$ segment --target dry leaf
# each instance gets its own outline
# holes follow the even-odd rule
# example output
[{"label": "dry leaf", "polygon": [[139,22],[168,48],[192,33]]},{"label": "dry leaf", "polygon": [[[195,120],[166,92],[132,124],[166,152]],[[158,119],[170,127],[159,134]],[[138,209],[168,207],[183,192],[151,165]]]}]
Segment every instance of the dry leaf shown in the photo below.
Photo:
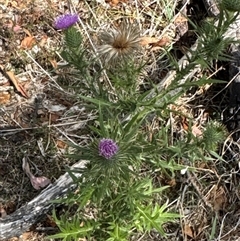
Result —
[{"label": "dry leaf", "polygon": [[39,43],[40,46],[43,47],[44,47],[47,42],[48,38],[48,36],[47,35],[43,35]]},{"label": "dry leaf", "polygon": [[28,95],[22,86],[18,81],[13,72],[9,71],[6,71],[6,75],[8,76],[9,80],[11,80],[13,84],[17,90],[18,91],[22,94],[23,97],[28,98],[30,97]]},{"label": "dry leaf", "polygon": [[140,45],[143,46],[147,46],[147,45],[151,46],[151,49],[152,51],[160,49],[163,47],[168,46],[171,41],[171,40],[168,36],[164,36],[160,39],[154,38],[156,37],[150,37],[144,36],[146,37],[142,37],[140,41]]},{"label": "dry leaf", "polygon": [[17,33],[18,32],[21,30],[21,26],[20,25],[16,25],[13,27],[13,31]]},{"label": "dry leaf", "polygon": [[119,2],[119,0],[106,0],[105,2],[110,4],[112,6],[116,6]]},{"label": "dry leaf", "polygon": [[116,6],[119,2],[119,0],[111,0],[106,2],[110,3],[112,6]]},{"label": "dry leaf", "polygon": [[169,37],[165,36],[163,37],[158,41],[156,43],[152,43],[151,46],[152,46],[152,50],[156,50],[158,49],[166,46],[169,45],[169,44],[171,41]]},{"label": "dry leaf", "polygon": [[23,240],[29,240],[32,236],[33,235],[31,231],[27,232],[26,232],[21,235],[21,240],[25,241]]},{"label": "dry leaf", "polygon": [[14,86],[18,92],[20,92],[22,95],[23,96],[26,98],[28,98],[28,96],[26,92],[22,86],[22,85],[18,83],[18,81],[13,72],[9,71],[5,71],[3,66],[1,64],[0,66],[0,72],[10,81],[11,81]]},{"label": "dry leaf", "polygon": [[190,238],[194,238],[195,237],[193,228],[186,224],[185,226],[184,224],[184,231],[183,229],[184,234],[190,237]]},{"label": "dry leaf", "polygon": [[40,177],[31,176],[30,180],[33,187],[37,190],[38,190],[45,187],[51,183],[51,182],[48,178],[44,176]]},{"label": "dry leaf", "polygon": [[64,141],[60,140],[57,140],[57,144],[56,142],[58,148],[63,149],[64,149],[68,146],[67,145]]},{"label": "dry leaf", "polygon": [[118,5],[118,3],[125,3],[128,1],[126,0],[106,0],[105,2],[110,4],[110,5],[114,7]]},{"label": "dry leaf", "polygon": [[188,20],[186,17],[181,14],[179,14],[175,20],[174,23],[177,24],[187,22]]},{"label": "dry leaf", "polygon": [[9,92],[0,92],[0,104],[5,104],[9,102],[11,96]]},{"label": "dry leaf", "polygon": [[3,218],[7,216],[6,210],[2,207],[0,207],[0,218]]},{"label": "dry leaf", "polygon": [[196,124],[192,126],[192,133],[195,137],[202,136],[202,132]]},{"label": "dry leaf", "polygon": [[168,185],[172,187],[175,186],[176,186],[176,180],[177,179],[173,178],[168,181],[167,182]]},{"label": "dry leaf", "polygon": [[146,46],[151,44],[156,43],[160,40],[154,37],[149,37],[145,36],[141,38],[140,43],[141,46]]},{"label": "dry leaf", "polygon": [[176,27],[177,31],[177,36],[175,36],[175,39],[178,39],[186,33],[187,33],[188,29],[188,19],[184,16],[180,14],[175,20],[174,23]]},{"label": "dry leaf", "polygon": [[26,36],[32,37],[32,35],[29,30],[28,30],[24,28],[23,31],[28,35]]},{"label": "dry leaf", "polygon": [[213,207],[215,211],[224,210],[224,205],[225,207],[226,201],[227,201],[225,192],[223,187],[222,186],[218,187],[216,185],[216,188],[214,190]]},{"label": "dry leaf", "polygon": [[[8,28],[12,29],[14,25],[12,20],[9,20],[5,22],[3,26]],[[0,17],[2,17],[1,15]]]},{"label": "dry leaf", "polygon": [[25,158],[23,158],[22,163],[22,168],[26,174],[29,178],[32,185],[36,190],[38,190],[45,187],[51,183],[51,181],[47,178],[43,176],[41,177],[36,177],[32,174],[30,170],[29,165]]},{"label": "dry leaf", "polygon": [[48,226],[53,227],[57,227],[57,225],[55,221],[52,216],[51,216],[47,214],[46,213],[47,218],[45,222],[47,225]]},{"label": "dry leaf", "polygon": [[21,48],[26,49],[31,49],[36,42],[35,38],[33,36],[30,36],[26,37],[22,40],[21,44]]},{"label": "dry leaf", "polygon": [[215,211],[224,210],[225,208],[226,202],[227,204],[227,199],[225,191],[223,187],[222,186],[214,185],[211,189],[208,195],[207,200],[212,204],[213,208]]},{"label": "dry leaf", "polygon": [[54,69],[57,69],[57,61],[55,59],[51,59],[49,60],[51,64]]},{"label": "dry leaf", "polygon": [[207,166],[206,162],[201,162],[198,164],[198,168],[207,169],[209,169],[208,164]]},{"label": "dry leaf", "polygon": [[189,128],[188,123],[186,117],[181,117],[181,124],[184,130],[187,131]]},{"label": "dry leaf", "polygon": [[55,123],[59,120],[60,116],[60,114],[56,113],[50,113],[49,118],[51,122],[51,123]]}]

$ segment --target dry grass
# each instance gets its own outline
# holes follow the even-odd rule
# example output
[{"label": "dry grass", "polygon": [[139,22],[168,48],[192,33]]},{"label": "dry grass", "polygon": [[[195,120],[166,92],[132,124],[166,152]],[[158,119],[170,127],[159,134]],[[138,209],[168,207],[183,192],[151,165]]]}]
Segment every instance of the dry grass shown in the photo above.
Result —
[{"label": "dry grass", "polygon": [[[25,99],[18,93],[10,91],[11,99],[2,105],[0,109],[0,142],[1,146],[0,157],[0,202],[8,215],[40,193],[34,190],[21,167],[22,158],[26,157],[30,164],[32,172],[37,175],[44,175],[54,181],[64,172],[64,166],[71,165],[71,161],[65,158],[68,142],[81,145],[85,145],[89,140],[86,125],[95,118],[93,113],[87,113],[75,97],[77,91],[70,87],[77,85],[75,79],[56,79],[60,74],[64,77],[68,73],[59,73],[55,68],[56,63],[61,64],[62,60],[58,53],[62,39],[62,35],[52,28],[53,18],[69,9],[80,14],[79,28],[84,36],[84,41],[89,55],[96,55],[98,41],[97,37],[101,30],[115,26],[124,19],[137,24],[143,36],[152,37],[160,39],[164,36],[169,36],[173,45],[177,31],[176,22],[179,12],[175,9],[179,1],[168,0],[160,1],[141,0],[125,1],[114,6],[104,1],[32,1],[28,1],[10,1],[0,2],[0,10],[2,14],[0,36],[1,57],[0,64],[14,72],[22,85],[27,91],[30,98]],[[184,175],[179,174],[173,179],[167,182],[172,186],[168,198],[173,208],[185,216],[175,225],[165,226],[171,234],[167,240],[209,240],[210,234],[215,229],[214,240],[231,240],[236,241],[240,235],[239,230],[240,183],[239,176],[239,144],[230,133],[219,153],[224,160],[216,159],[208,164],[200,160],[194,164],[195,172],[188,172]],[[209,117],[219,119],[227,104],[227,96],[218,98],[219,89],[212,87],[206,87],[188,93],[178,101],[180,105],[172,107],[191,118],[200,132]],[[142,57],[150,60],[146,70],[153,82],[158,83],[168,71],[168,64],[161,49],[152,52],[148,46],[142,49]],[[180,115],[174,115],[169,121],[172,126],[172,133],[184,133],[184,123]],[[36,38],[36,45],[28,49],[20,48],[21,42],[27,35],[26,30]],[[38,236],[31,236],[18,240],[45,240],[40,233]],[[166,240],[153,233],[147,240]],[[13,32],[13,27],[20,25],[21,29]]]}]

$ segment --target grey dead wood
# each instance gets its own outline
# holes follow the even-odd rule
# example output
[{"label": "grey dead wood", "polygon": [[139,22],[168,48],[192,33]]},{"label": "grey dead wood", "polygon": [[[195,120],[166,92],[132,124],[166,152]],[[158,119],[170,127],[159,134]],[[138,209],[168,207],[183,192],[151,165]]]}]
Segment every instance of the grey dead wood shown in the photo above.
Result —
[{"label": "grey dead wood", "polygon": [[[28,203],[20,208],[12,214],[8,215],[4,218],[0,218],[0,241],[2,241],[14,237],[18,237],[23,233],[27,231],[36,223],[48,212],[52,209],[54,205],[51,201],[58,199],[65,196],[68,192],[75,189],[76,187],[68,173],[63,174],[56,182],[50,185],[45,189],[36,197]],[[81,161],[72,166],[71,169],[83,168],[86,163],[87,162]],[[78,173],[73,174],[77,177],[81,175]]]},{"label": "grey dead wood", "polygon": [[216,0],[203,0],[203,2],[207,11],[209,16],[214,17],[218,16],[219,12],[218,6],[217,5]]}]

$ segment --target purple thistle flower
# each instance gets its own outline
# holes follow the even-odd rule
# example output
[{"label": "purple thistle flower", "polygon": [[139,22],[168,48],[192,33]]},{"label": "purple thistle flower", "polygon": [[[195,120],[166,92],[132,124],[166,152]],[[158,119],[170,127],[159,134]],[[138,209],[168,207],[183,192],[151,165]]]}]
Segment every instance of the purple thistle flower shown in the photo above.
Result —
[{"label": "purple thistle flower", "polygon": [[119,148],[117,144],[111,139],[102,139],[99,143],[99,155],[100,155],[106,158],[106,159],[110,159],[111,158],[117,153]]},{"label": "purple thistle flower", "polygon": [[55,22],[54,23],[54,27],[57,29],[64,29],[68,28],[73,25],[77,22],[78,22],[78,14],[65,14],[63,15],[62,15],[56,18]]}]

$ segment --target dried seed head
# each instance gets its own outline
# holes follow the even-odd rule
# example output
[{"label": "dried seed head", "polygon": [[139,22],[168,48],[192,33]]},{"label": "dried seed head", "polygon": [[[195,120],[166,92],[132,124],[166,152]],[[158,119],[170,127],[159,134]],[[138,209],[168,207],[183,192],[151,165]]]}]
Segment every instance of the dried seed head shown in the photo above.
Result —
[{"label": "dried seed head", "polygon": [[128,23],[124,22],[118,28],[114,28],[110,30],[107,30],[101,33],[99,38],[101,43],[101,44],[98,49],[98,52],[105,64],[110,64],[108,63],[114,64],[118,63],[131,57],[140,47],[140,33],[139,29],[135,26]]}]

